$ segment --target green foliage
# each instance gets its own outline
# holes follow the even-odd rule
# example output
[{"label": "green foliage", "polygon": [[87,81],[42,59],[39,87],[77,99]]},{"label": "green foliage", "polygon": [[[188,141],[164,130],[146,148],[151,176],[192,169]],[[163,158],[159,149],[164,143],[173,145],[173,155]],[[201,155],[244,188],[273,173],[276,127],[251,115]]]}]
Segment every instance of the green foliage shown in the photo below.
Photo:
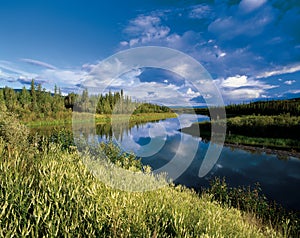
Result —
[{"label": "green foliage", "polygon": [[[257,116],[253,115],[247,116],[238,116],[226,119],[227,132],[225,142],[237,144],[257,146],[261,146],[278,149],[300,150],[299,134],[300,134],[300,116],[292,116],[288,115],[267,116]],[[200,136],[204,139],[210,140],[211,136],[211,123],[215,123],[216,132],[219,126],[225,125],[225,120],[217,120],[217,121],[194,123],[189,128],[182,128],[181,131],[195,136],[199,136],[199,130],[200,132]]]},{"label": "green foliage", "polygon": [[[258,227],[245,221],[242,214],[238,210],[219,207],[217,203],[213,202],[206,196],[199,198],[197,194],[187,189],[180,187],[166,187],[155,191],[140,193],[125,192],[113,189],[98,181],[93,176],[85,167],[77,153],[64,150],[57,144],[53,144],[47,148],[46,154],[43,150],[37,150],[31,160],[31,165],[24,170],[24,163],[17,157],[10,160],[1,159],[0,174],[0,237],[23,236],[41,237],[46,236],[55,237],[60,236],[83,237],[201,237],[253,237],[276,236],[276,232],[268,228]],[[21,159],[27,162],[27,156]]]},{"label": "green foliage", "polygon": [[9,148],[9,152],[10,154],[13,150],[17,151],[21,149],[19,148],[25,148],[29,144],[27,143],[29,132],[28,128],[17,120],[15,115],[10,113],[0,112],[0,138],[7,144],[5,145]]},{"label": "green foliage", "polygon": [[2,112],[7,110],[6,103],[5,102],[3,90],[0,90],[0,111],[2,111]]},{"label": "green foliage", "polygon": [[231,144],[240,145],[247,145],[256,147],[260,147],[276,149],[283,150],[291,150],[300,151],[300,141],[296,139],[278,138],[268,138],[256,137],[252,137],[241,135],[240,135],[231,134],[226,136],[226,142]]},{"label": "green foliage", "polygon": [[227,121],[227,130],[229,133],[236,134],[258,137],[279,138],[283,138],[298,139],[300,132],[300,117],[296,116],[284,115],[278,115],[276,116],[248,116],[229,118]]},{"label": "green foliage", "polygon": [[141,160],[138,160],[134,154],[130,153],[122,152],[121,149],[112,142],[107,142],[109,143],[102,143],[101,142],[100,147],[103,152],[110,161],[120,167],[125,169],[129,169],[136,172],[139,171],[144,171],[146,167],[142,165]]},{"label": "green foliage", "polygon": [[279,205],[274,202],[269,202],[266,197],[262,193],[262,191],[258,183],[252,189],[250,186],[246,187],[241,187],[235,188],[229,187],[224,178],[222,179],[216,178],[210,182],[210,188],[204,190],[204,194],[205,193],[212,195],[212,199],[219,201],[223,204],[230,207],[234,207],[239,209],[248,213],[254,214],[261,219],[264,224],[272,224],[273,228],[279,230],[287,237],[299,237],[300,233],[300,219],[299,214],[292,212],[287,211]]},{"label": "green foliage", "polygon": [[4,89],[0,89],[0,107],[1,111],[6,111],[16,113],[21,120],[26,123],[30,123],[40,121],[45,121],[46,124],[52,124],[56,121],[67,120],[71,121],[72,111],[93,113],[109,115],[114,114],[128,114],[151,113],[170,113],[171,111],[168,107],[147,103],[133,102],[129,96],[123,95],[123,91],[114,93],[110,92],[105,95],[90,95],[87,89],[83,90],[82,94],[69,93],[67,96],[62,96],[59,88],[55,84],[54,95],[42,88],[41,84],[36,86],[33,79],[29,91],[24,86],[21,91],[6,87]]},{"label": "green foliage", "polygon": [[262,101],[240,104],[234,104],[226,106],[226,113],[230,115],[271,115],[288,114],[295,116],[300,116],[300,98],[295,98],[297,99],[283,100],[278,100]]},{"label": "green foliage", "polygon": [[[293,99],[285,100],[280,100],[260,101],[247,103],[237,104],[232,104],[225,106],[226,113],[228,118],[229,117],[247,115],[267,115],[271,116],[272,115],[289,114],[292,116],[300,116],[300,98]],[[198,114],[210,116],[210,114],[215,115],[223,115],[218,111],[222,112],[221,108],[217,107],[211,107],[209,111],[208,108],[201,108],[189,109],[181,108],[176,110],[188,113],[192,111]]]},{"label": "green foliage", "polygon": [[110,90],[108,94],[102,95],[96,95],[88,96],[88,91],[84,90],[81,95],[77,97],[76,109],[74,110],[81,112],[93,112],[96,110],[97,114],[128,114],[151,113],[162,113],[171,112],[170,108],[164,106],[156,105],[158,104],[144,103],[134,101],[128,96],[123,96],[123,91],[119,92],[112,93]]}]

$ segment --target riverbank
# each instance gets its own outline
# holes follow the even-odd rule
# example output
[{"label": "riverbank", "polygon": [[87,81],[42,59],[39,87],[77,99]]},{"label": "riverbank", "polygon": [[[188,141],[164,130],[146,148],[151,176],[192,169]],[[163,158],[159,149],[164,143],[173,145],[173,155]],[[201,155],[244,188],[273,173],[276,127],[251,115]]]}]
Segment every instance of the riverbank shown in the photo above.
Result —
[{"label": "riverbank", "polygon": [[[275,154],[282,158],[290,156],[300,158],[300,143],[298,140],[285,138],[269,138],[253,137],[242,135],[230,134],[226,134],[225,141],[225,145],[234,148],[238,148],[247,150],[252,152],[272,154]],[[190,127],[182,128],[178,131],[189,134],[196,137],[201,137],[205,140],[210,140],[211,134],[211,128],[209,122],[199,123],[193,123]]]},{"label": "riverbank", "polygon": [[275,154],[280,159],[288,159],[288,157],[295,157],[300,159],[300,152],[296,151],[281,150],[272,148],[262,147],[244,144],[237,144],[225,142],[224,145],[228,147],[245,150],[251,152],[258,153]]},{"label": "riverbank", "polygon": [[70,125],[73,123],[80,123],[89,122],[93,119],[96,124],[107,123],[111,123],[112,121],[117,122],[125,122],[129,120],[131,123],[135,123],[148,122],[170,118],[176,118],[178,114],[172,113],[149,113],[131,114],[133,115],[127,114],[116,114],[112,116],[111,114],[97,114],[81,113],[77,113],[72,119],[71,113],[66,119],[54,119],[50,118],[46,119],[27,122],[22,122],[27,126],[31,127],[46,126]]}]

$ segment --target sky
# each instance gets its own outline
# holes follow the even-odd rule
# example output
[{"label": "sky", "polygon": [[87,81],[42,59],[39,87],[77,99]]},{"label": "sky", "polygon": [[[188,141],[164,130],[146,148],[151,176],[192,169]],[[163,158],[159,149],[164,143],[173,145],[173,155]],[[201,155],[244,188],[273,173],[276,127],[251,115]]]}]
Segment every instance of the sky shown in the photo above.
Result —
[{"label": "sky", "polygon": [[[46,89],[53,91],[55,85],[60,86],[62,93],[78,92],[84,87],[90,85],[91,80],[98,81],[96,85],[106,85],[105,89],[114,91],[123,89],[124,93],[138,100],[152,101],[168,105],[202,105],[203,98],[210,97],[193,85],[192,79],[164,69],[146,67],[133,69],[119,76],[112,82],[103,79],[103,62],[109,57],[119,52],[145,46],[154,46],[167,47],[184,53],[192,57],[204,67],[211,76],[211,81],[217,88],[221,94],[225,104],[245,102],[262,99],[300,97],[300,2],[296,0],[206,0],[187,0],[183,1],[167,0],[129,0],[125,1],[71,0],[0,0],[0,87],[29,88],[32,78]],[[111,76],[117,65],[106,65],[105,78]],[[123,64],[117,60],[115,64]]]}]

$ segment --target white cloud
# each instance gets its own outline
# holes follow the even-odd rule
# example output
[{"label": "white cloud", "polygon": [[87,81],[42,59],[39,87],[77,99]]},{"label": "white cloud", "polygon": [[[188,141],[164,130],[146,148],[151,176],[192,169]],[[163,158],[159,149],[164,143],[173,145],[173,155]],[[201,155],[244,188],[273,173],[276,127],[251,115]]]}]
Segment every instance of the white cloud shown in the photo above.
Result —
[{"label": "white cloud", "polygon": [[195,19],[202,19],[206,18],[211,17],[212,12],[211,8],[207,5],[198,5],[193,8],[189,14],[189,17]]},{"label": "white cloud", "polygon": [[190,72],[189,73],[190,68],[188,64],[184,63],[180,63],[182,64],[179,64],[173,67],[172,71],[175,72],[181,76],[186,77],[188,76]]},{"label": "white cloud", "polygon": [[10,76],[10,75],[4,72],[0,69],[0,78],[9,78]]},{"label": "white cloud", "polygon": [[198,92],[193,91],[191,88],[188,88],[187,93],[186,91],[186,95],[190,98],[192,98],[200,96],[200,93]]},{"label": "white cloud", "polygon": [[82,71],[69,70],[61,69],[47,69],[43,71],[38,75],[38,78],[44,79],[50,84],[58,84],[56,85],[62,84],[66,84],[70,86],[73,86],[81,83],[84,79],[86,75],[86,73]]},{"label": "white cloud", "polygon": [[244,12],[250,12],[258,8],[263,5],[266,1],[267,0],[242,0],[239,5],[240,9]]},{"label": "white cloud", "polygon": [[228,79],[223,80],[222,84],[221,85],[222,87],[237,88],[235,87],[249,86],[249,83],[246,75],[241,75],[243,76],[237,75],[236,76],[230,77],[226,78]]},{"label": "white cloud", "polygon": [[31,73],[20,69],[16,66],[10,62],[4,61],[0,61],[0,77],[5,80],[9,82],[19,82],[24,83],[31,82],[31,80],[37,78],[38,74],[34,73]]},{"label": "white cloud", "polygon": [[130,47],[131,47],[139,43],[139,39],[137,38],[133,38],[135,39],[131,39],[129,42]]},{"label": "white cloud", "polygon": [[[132,46],[139,44],[146,44],[150,42],[159,40],[164,39],[167,37],[170,31],[170,28],[161,24],[161,20],[158,16],[140,15],[138,17],[130,21],[128,26],[125,28],[124,32],[129,35],[134,37],[133,38],[129,40],[129,45]],[[122,44],[120,45],[125,46],[124,40]]]},{"label": "white cloud", "polygon": [[121,41],[120,44],[122,46],[127,46],[129,43],[126,41]]},{"label": "white cloud", "polygon": [[229,77],[225,79],[221,79],[215,80],[221,91],[221,92],[227,102],[228,101],[232,102],[235,101],[248,100],[257,98],[265,96],[266,98],[266,91],[270,89],[278,87],[277,85],[270,85],[263,82],[262,81],[251,78],[249,78],[245,75],[237,75],[235,76]]},{"label": "white cloud", "polygon": [[297,94],[300,93],[300,90],[289,90],[288,92],[293,94]]},{"label": "white cloud", "polygon": [[276,69],[272,71],[268,71],[263,73],[256,76],[256,78],[266,78],[272,76],[285,74],[294,73],[300,71],[300,64],[295,64],[293,65],[285,66],[278,69]]},{"label": "white cloud", "polygon": [[218,56],[221,57],[225,57],[227,55],[225,54],[227,53],[223,52]]},{"label": "white cloud", "polygon": [[23,58],[24,59],[19,59],[22,61],[28,63],[32,65],[38,66],[50,69],[56,69],[56,67],[50,64],[40,61],[31,59]]},{"label": "white cloud", "polygon": [[103,92],[106,88],[113,87],[120,87],[122,86],[127,87],[139,81],[138,76],[143,72],[137,67],[128,71],[128,66],[125,65],[115,57],[113,61],[109,61],[99,62],[95,64],[86,64],[82,66],[82,71],[83,69],[86,73],[83,81],[81,82],[82,86],[90,88],[96,88],[100,90],[99,93]]},{"label": "white cloud", "polygon": [[[247,17],[243,17],[242,18],[243,14],[238,13],[238,11],[232,14],[226,15],[225,16],[221,15],[209,24],[208,31],[214,34],[218,35],[219,40],[221,38],[227,40],[233,39],[237,36],[241,36],[252,37],[256,36],[264,32],[266,26],[272,22],[275,18],[274,13],[270,8],[263,8],[255,14],[250,15]],[[248,10],[251,8],[247,8]]]},{"label": "white cloud", "polygon": [[294,80],[288,80],[284,82],[284,84],[291,85],[297,81]]}]

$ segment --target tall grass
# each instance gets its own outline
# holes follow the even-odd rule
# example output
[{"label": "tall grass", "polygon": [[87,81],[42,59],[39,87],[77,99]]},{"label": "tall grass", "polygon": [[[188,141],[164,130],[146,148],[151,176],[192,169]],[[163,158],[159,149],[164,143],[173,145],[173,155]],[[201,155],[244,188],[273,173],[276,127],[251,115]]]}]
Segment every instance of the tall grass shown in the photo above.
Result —
[{"label": "tall grass", "polygon": [[299,212],[285,210],[284,208],[275,202],[269,202],[263,193],[260,186],[258,183],[251,187],[250,186],[246,187],[242,186],[235,188],[236,187],[231,187],[226,183],[225,178],[221,179],[217,177],[210,181],[210,187],[202,191],[212,196],[213,200],[219,201],[224,205],[230,207],[234,207],[249,214],[253,214],[262,221],[263,224],[271,225],[274,229],[278,230],[287,237],[300,237],[300,221]]},{"label": "tall grass", "polygon": [[53,143],[48,149],[40,151],[36,150],[33,156],[14,155],[9,158],[4,153],[1,157],[0,178],[1,193],[0,198],[0,237],[23,236],[27,235],[35,237],[47,236],[52,237],[62,236],[79,237],[198,237],[255,237],[274,236],[278,235],[272,230],[247,223],[241,213],[237,209],[223,208],[217,203],[213,202],[207,195],[200,198],[193,191],[180,187],[166,187],[155,191],[140,193],[125,192],[111,188],[94,178],[92,174],[87,170],[77,152],[63,151],[59,145]]}]

